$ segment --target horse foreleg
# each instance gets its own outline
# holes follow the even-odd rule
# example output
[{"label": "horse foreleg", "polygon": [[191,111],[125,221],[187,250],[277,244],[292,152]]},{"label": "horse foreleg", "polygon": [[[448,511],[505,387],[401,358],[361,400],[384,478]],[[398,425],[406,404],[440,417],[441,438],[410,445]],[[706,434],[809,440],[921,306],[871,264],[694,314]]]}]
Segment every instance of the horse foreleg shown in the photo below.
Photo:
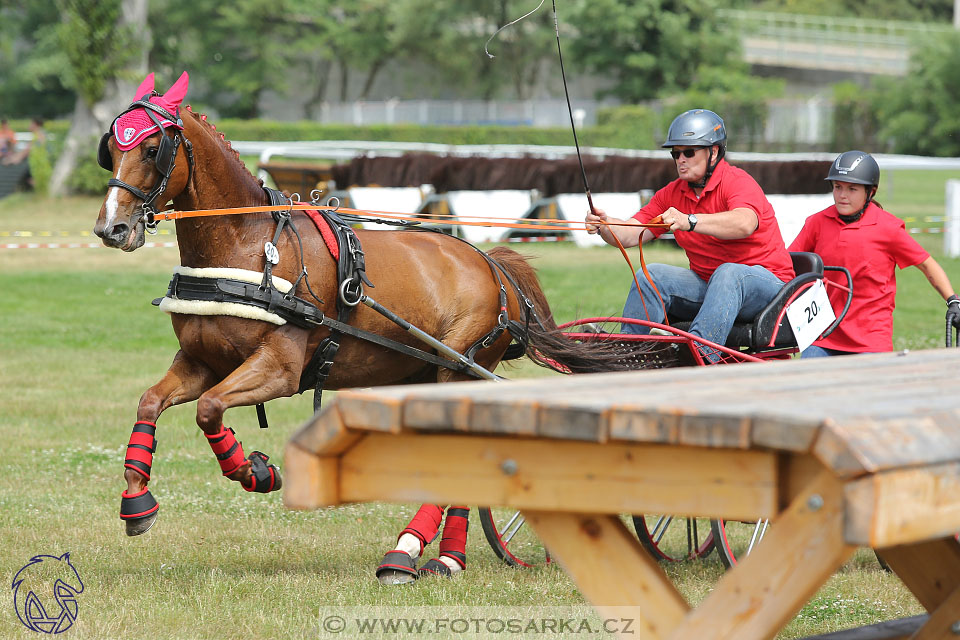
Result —
[{"label": "horse foreleg", "polygon": [[216,380],[213,372],[203,364],[190,359],[182,352],[178,352],[171,367],[160,381],[145,392],[138,407],[137,418],[126,450],[124,478],[128,488],[122,493],[121,514],[128,535],[133,536],[145,533],[153,524],[157,517],[159,505],[147,488],[152,468],[153,455],[156,450],[156,421],[162,411],[173,405],[191,401],[199,397],[202,392],[214,384]]},{"label": "horse foreleg", "polygon": [[298,391],[304,351],[299,341],[280,338],[266,344],[222,381],[201,395],[197,407],[197,424],[203,431],[220,465],[223,475],[240,483],[248,491],[267,492],[279,489],[282,483],[278,467],[267,463],[268,456],[256,451],[245,457],[241,443],[236,439],[233,431],[223,425],[223,415],[229,407],[255,405],[280,397],[290,396]]}]

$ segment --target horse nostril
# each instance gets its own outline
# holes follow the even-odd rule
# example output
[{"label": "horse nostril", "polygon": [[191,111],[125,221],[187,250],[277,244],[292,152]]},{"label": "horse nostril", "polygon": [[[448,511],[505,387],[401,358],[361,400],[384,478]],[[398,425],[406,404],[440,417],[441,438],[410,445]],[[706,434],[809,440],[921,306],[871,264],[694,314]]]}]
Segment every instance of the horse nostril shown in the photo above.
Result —
[{"label": "horse nostril", "polygon": [[129,226],[125,223],[120,222],[116,224],[109,229],[105,237],[115,240],[122,240],[127,237],[129,230]]}]

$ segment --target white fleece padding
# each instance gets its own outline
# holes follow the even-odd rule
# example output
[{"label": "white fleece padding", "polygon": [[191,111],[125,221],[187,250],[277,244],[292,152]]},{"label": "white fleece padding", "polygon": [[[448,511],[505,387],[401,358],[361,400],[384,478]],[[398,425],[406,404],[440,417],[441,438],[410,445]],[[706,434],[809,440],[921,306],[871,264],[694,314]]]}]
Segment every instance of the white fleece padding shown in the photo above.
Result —
[{"label": "white fleece padding", "polygon": [[[261,283],[263,279],[263,273],[255,271],[233,268],[193,268],[181,266],[174,267],[174,273],[193,277],[204,278],[227,278],[255,284]],[[283,293],[289,292],[293,285],[288,281],[282,278],[276,276],[272,276],[273,285]]]},{"label": "white fleece padding", "polygon": [[[210,301],[181,300],[164,296],[158,308],[168,313],[195,315],[224,315],[265,321],[282,326],[287,322],[278,315],[256,307],[239,303]],[[233,268],[195,268],[176,266],[173,273],[202,278],[227,278],[255,284],[262,283],[263,274],[259,272]],[[293,285],[285,279],[273,275],[272,280],[275,287],[283,293],[289,292]]]}]

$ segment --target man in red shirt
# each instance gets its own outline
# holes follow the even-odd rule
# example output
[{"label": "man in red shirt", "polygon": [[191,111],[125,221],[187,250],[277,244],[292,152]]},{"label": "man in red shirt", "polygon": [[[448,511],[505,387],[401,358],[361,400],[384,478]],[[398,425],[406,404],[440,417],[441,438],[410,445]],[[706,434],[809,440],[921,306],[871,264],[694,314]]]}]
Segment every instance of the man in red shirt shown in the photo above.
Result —
[{"label": "man in red shirt", "polygon": [[[895,267],[917,266],[947,303],[947,320],[953,327],[960,327],[960,301],[942,267],[906,232],[904,222],[881,208],[873,199],[879,185],[880,169],[874,158],[862,151],[849,151],[839,155],[825,178],[832,183],[835,204],[807,218],[803,228],[790,247],[790,251],[812,251],[820,254],[826,264],[845,266],[853,277],[853,296],[850,307],[842,321],[828,337],[815,342],[802,353],[803,358],[858,353],[891,351],[896,287]],[[841,308],[847,293],[831,286],[828,290],[834,308]],[[845,279],[828,272],[827,277],[845,285]]]},{"label": "man in red shirt", "polygon": [[[755,179],[724,161],[726,134],[722,119],[712,111],[697,109],[681,113],[671,124],[663,147],[671,149],[679,178],[656,192],[651,201],[629,220],[617,219],[598,209],[586,215],[587,231],[599,234],[608,244],[629,247],[650,241],[667,230],[639,227],[659,216],[688,256],[690,269],[654,263],[648,269],[659,293],[659,298],[642,272],[636,274],[641,290],[631,285],[622,316],[662,323],[665,319],[660,297],[668,315],[693,321],[689,332],[718,344],[724,344],[736,320],[752,320],[775,296],[785,282],[794,277],[791,258],[787,252],[772,208]],[[621,330],[626,333],[649,333],[648,327],[625,324]]]}]

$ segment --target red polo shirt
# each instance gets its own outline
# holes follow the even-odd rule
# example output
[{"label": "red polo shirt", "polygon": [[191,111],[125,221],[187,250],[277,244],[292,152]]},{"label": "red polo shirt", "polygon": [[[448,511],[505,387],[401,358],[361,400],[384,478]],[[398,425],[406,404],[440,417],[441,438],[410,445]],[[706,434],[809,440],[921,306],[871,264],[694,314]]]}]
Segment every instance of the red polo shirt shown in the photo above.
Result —
[{"label": "red polo shirt", "polygon": [[[674,236],[678,244],[685,250],[691,268],[702,280],[708,280],[717,267],[726,262],[762,266],[785,282],[794,277],[792,261],[785,247],[773,209],[757,182],[746,172],[721,160],[699,197],[685,180],[677,179],[655,193],[651,201],[632,217],[641,222],[647,222],[672,207],[686,214],[695,214],[702,219],[712,214],[743,207],[753,210],[758,215],[758,227],[749,237],[734,240],[720,239],[696,232],[676,231]],[[658,235],[665,230],[651,230]]]},{"label": "red polo shirt", "polygon": [[[790,251],[812,251],[818,253],[827,265],[842,266],[850,270],[854,283],[854,295],[846,316],[828,337],[813,343],[821,347],[859,353],[891,351],[896,288],[895,267],[903,268],[919,264],[930,256],[906,231],[904,222],[871,202],[858,222],[843,224],[834,205],[807,218],[803,228],[790,247]],[[841,310],[847,296],[846,292],[834,287],[828,287],[828,295],[836,312]],[[846,286],[845,276],[835,272],[827,272],[827,278]]]}]

